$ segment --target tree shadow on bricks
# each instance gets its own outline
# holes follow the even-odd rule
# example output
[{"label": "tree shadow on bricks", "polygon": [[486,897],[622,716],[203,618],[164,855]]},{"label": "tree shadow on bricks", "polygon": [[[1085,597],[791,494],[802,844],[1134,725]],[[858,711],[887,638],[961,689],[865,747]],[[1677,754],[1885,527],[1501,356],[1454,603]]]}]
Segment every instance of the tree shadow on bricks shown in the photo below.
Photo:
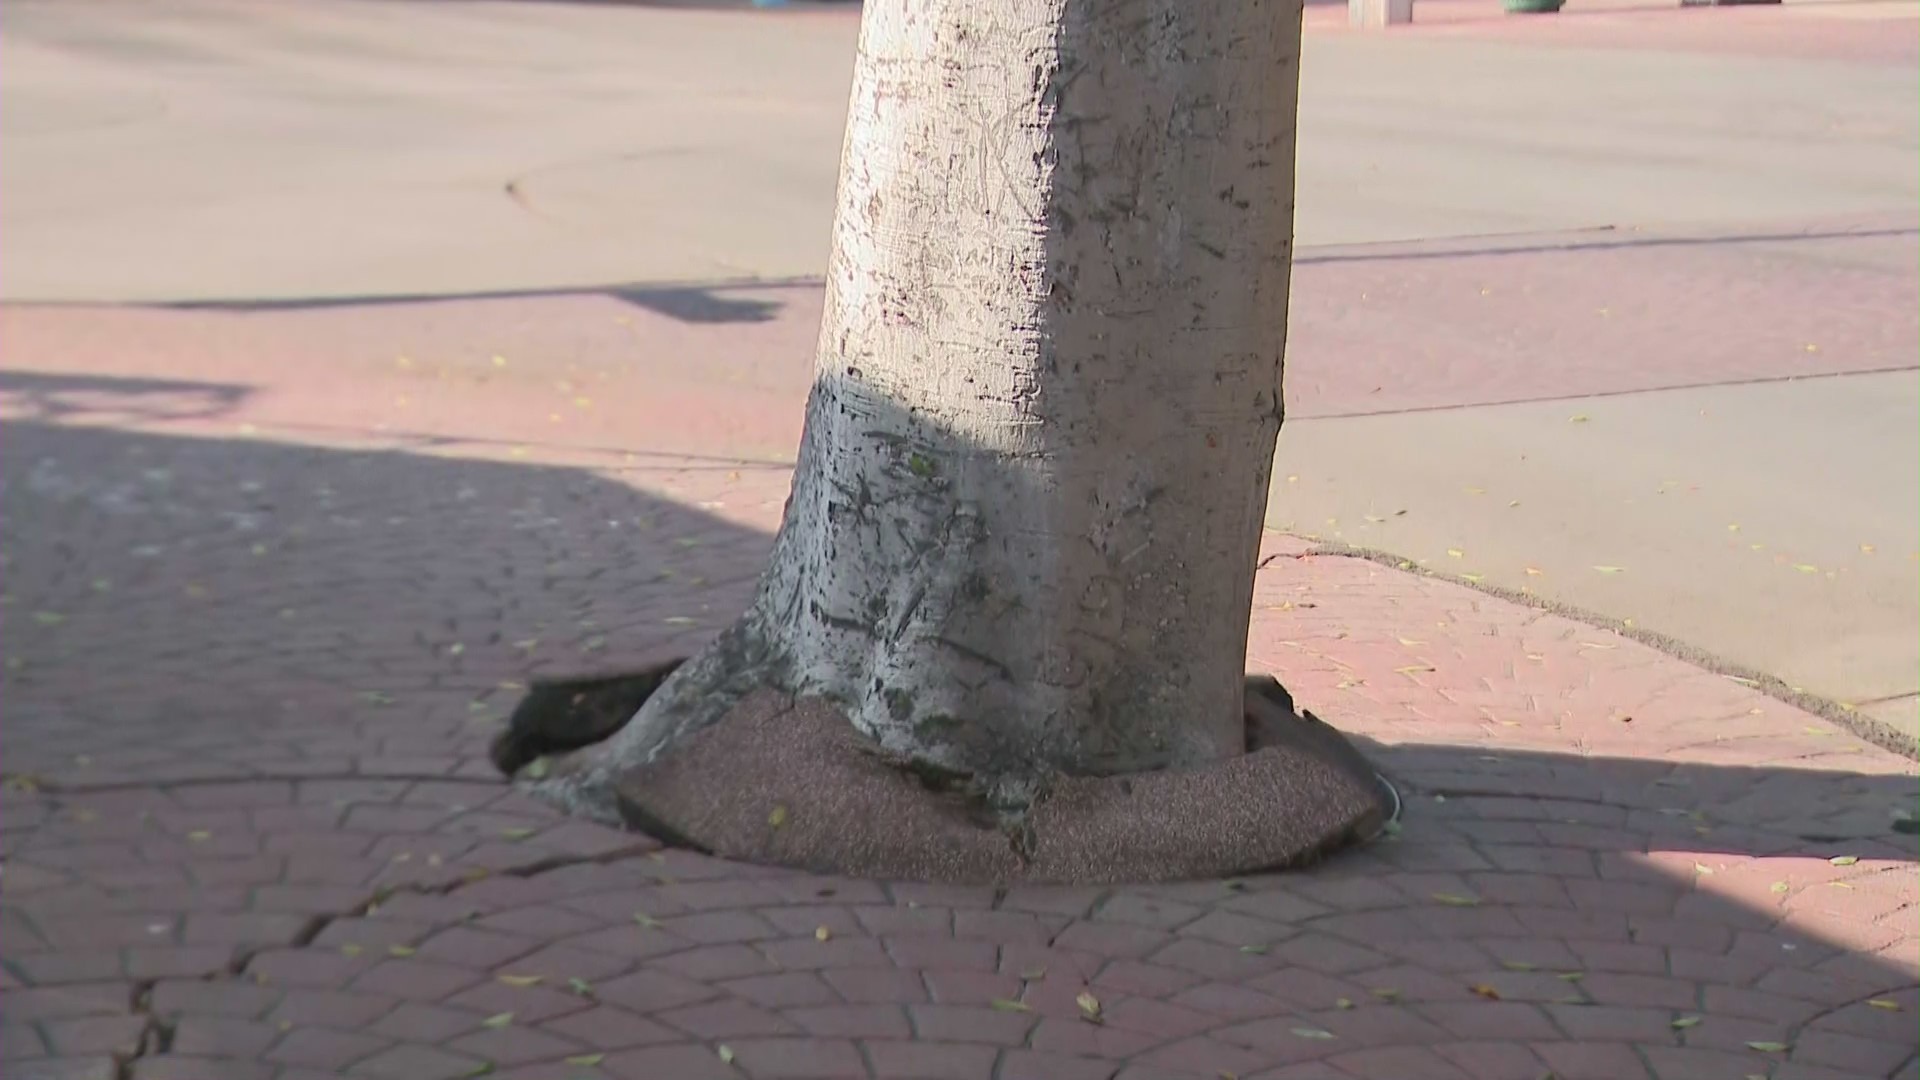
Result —
[{"label": "tree shadow on bricks", "polygon": [[[672,500],[638,490],[604,470],[168,435],[24,420],[0,431],[0,553],[5,554],[0,694],[9,775],[36,774],[46,791],[84,801],[84,791],[256,778],[426,776],[496,782],[484,746],[530,674],[619,670],[687,653],[744,607],[770,538],[759,525],[739,525],[692,506],[720,488],[720,470],[685,470]],[[1906,1076],[1913,1069],[1915,843],[1895,825],[1915,794],[1907,774],[1659,760],[1408,741],[1366,744],[1407,803],[1399,833],[1307,872],[1104,892],[1077,923],[1109,922],[1122,905],[1196,904],[1191,926],[1229,936],[1248,926],[1278,935],[1272,944],[1209,946],[1177,927],[1151,963],[1221,982],[1294,972],[1261,992],[1324,983],[1363,1000],[1375,989],[1418,1011],[1406,1037],[1485,1038],[1482,1022],[1537,1023],[1536,1015],[1488,1011],[1498,1001],[1529,1004],[1570,1036],[1634,1047],[1663,1076]],[[1274,1037],[1293,1047],[1287,1023],[1336,1033],[1349,1050],[1378,1013],[1321,1006],[1285,1022]],[[1267,1033],[1224,1025],[1210,1037],[1264,1054]],[[779,499],[783,476],[748,481],[755,495]],[[1367,716],[1331,718],[1365,737]],[[1713,1023],[1673,1026],[1705,1011]]]},{"label": "tree shadow on bricks", "polygon": [[[365,771],[494,778],[483,747],[529,675],[603,671],[689,651],[743,607],[769,541],[764,533],[634,488],[606,470],[463,460],[384,450],[330,449],[251,440],[189,438],[13,420],[0,436],[0,549],[6,561],[3,649],[6,771],[84,784]],[[656,471],[680,479],[689,501],[714,499],[727,488],[777,500],[785,491],[784,473],[752,470],[737,484],[711,466]]]}]

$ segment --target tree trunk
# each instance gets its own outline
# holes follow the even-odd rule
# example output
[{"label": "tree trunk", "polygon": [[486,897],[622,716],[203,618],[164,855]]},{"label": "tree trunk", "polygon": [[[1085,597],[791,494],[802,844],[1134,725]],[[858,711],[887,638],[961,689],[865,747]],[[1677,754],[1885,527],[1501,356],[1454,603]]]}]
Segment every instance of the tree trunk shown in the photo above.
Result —
[{"label": "tree trunk", "polygon": [[1291,236],[1300,0],[1126,3],[1115,0],[868,0],[863,18],[817,365],[790,503],[756,600],[742,620],[677,672],[621,732],[595,749],[555,791],[603,817],[618,778],[719,720],[756,689],[827,699],[887,754],[931,773],[965,775],[1002,811],[1019,812],[1051,776],[1107,776],[1208,763],[1245,753],[1244,652],[1270,466],[1282,415],[1281,383]]}]

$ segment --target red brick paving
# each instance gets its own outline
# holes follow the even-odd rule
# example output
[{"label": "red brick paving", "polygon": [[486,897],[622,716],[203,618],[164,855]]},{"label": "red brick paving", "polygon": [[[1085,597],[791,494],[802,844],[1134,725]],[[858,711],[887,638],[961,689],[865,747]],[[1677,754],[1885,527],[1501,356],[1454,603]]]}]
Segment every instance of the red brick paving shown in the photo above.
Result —
[{"label": "red brick paving", "polygon": [[[785,473],[728,450],[737,428],[686,411],[716,396],[783,332],[766,324],[676,334],[674,348],[710,350],[712,364],[677,376],[686,393],[650,398],[625,364],[654,336],[600,343],[584,331],[489,346],[485,334],[540,313],[615,326],[608,298],[464,304],[473,317],[406,345],[430,374],[398,365],[357,313],[269,315],[9,311],[0,456],[6,790],[0,792],[0,1069],[12,1078],[127,1077],[143,1080],[501,1077],[554,1080],[727,1077],[1184,1078],[1787,1078],[1920,1076],[1920,888],[1914,839],[1889,829],[1914,796],[1916,768],[1743,686],[1595,629],[1367,562],[1318,556],[1277,535],[1258,583],[1250,662],[1281,673],[1302,703],[1364,739],[1409,800],[1401,833],[1305,873],[1147,887],[968,889],[848,880],[726,863],[559,817],[503,786],[484,762],[484,742],[529,674],[606,667],[688,651],[742,605],[784,496]],[[372,418],[403,394],[434,419],[408,436]],[[653,442],[685,431],[687,457],[640,456]],[[555,423],[548,396],[603,419]],[[786,389],[768,385],[744,415],[772,414]],[[1075,1002],[1084,990],[1100,1001],[1099,1025]]]}]

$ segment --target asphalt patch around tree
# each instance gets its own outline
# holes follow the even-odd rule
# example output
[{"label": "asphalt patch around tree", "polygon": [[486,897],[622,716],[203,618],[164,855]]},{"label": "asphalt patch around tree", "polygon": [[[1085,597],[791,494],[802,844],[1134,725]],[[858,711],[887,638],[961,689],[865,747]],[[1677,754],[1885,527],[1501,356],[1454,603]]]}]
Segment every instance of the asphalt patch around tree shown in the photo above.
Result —
[{"label": "asphalt patch around tree", "polygon": [[[1399,811],[1394,790],[1350,740],[1313,714],[1298,712],[1283,687],[1271,677],[1253,676],[1247,685],[1248,752],[1203,766],[1106,777],[1055,776],[1032,806],[1018,816],[996,812],[964,783],[912,769],[860,735],[831,701],[765,692],[750,695],[716,724],[687,736],[657,760],[630,770],[619,783],[619,808],[627,826],[667,843],[744,861],[854,876],[970,884],[1101,884],[1229,877],[1303,866],[1380,835]],[[496,744],[495,764],[519,764],[532,748],[573,749],[591,732],[604,739],[620,728],[607,718],[630,703],[629,716],[675,664],[632,675],[553,681],[533,688]]]}]

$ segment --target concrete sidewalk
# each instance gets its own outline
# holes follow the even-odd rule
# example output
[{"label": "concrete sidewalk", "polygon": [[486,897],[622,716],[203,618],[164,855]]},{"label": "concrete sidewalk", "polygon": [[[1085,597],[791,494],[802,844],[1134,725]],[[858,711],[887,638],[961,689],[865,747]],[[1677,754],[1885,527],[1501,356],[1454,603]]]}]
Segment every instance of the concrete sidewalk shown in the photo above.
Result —
[{"label": "concrete sidewalk", "polygon": [[1628,621],[1858,709],[1913,742],[1920,614],[1920,458],[1920,314],[1913,305],[1920,235],[1905,215],[1724,230],[1636,230],[1302,251],[1296,278],[1288,375],[1292,417],[1283,432],[1269,519],[1275,526],[1402,555],[1434,570],[1537,595]]}]

